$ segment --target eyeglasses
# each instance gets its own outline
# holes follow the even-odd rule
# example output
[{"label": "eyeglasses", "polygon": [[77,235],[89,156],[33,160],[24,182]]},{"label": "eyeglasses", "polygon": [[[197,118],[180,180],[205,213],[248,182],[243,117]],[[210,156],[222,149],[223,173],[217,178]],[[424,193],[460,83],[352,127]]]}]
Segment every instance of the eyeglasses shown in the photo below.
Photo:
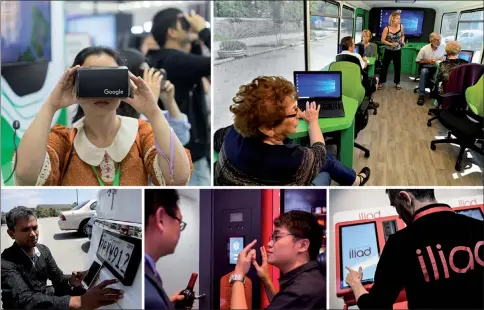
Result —
[{"label": "eyeglasses", "polygon": [[180,231],[182,231],[186,228],[187,224],[187,223],[178,218],[177,217],[170,214],[166,213],[167,215],[176,220],[179,221],[180,225]]},{"label": "eyeglasses", "polygon": [[291,235],[297,237],[296,235],[289,233],[281,235],[274,232],[271,235],[270,239],[269,237],[269,242],[271,242],[271,240],[274,244],[275,243],[280,239],[287,236]]},{"label": "eyeglasses", "polygon": [[292,118],[297,116],[300,110],[299,107],[296,107],[296,113],[284,116],[286,117],[284,118]]}]

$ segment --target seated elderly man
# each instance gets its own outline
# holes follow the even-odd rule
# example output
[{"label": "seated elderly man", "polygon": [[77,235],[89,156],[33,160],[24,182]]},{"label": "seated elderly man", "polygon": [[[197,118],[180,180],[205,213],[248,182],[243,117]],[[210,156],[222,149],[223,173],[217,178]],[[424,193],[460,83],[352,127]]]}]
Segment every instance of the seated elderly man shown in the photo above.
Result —
[{"label": "seated elderly man", "polygon": [[440,64],[439,71],[437,75],[437,84],[442,83],[440,90],[441,94],[445,89],[445,85],[449,79],[449,75],[454,68],[460,65],[469,63],[466,60],[458,58],[458,55],[461,50],[461,46],[459,42],[455,41],[451,41],[446,43],[445,50],[447,55],[447,59]]},{"label": "seated elderly man", "polygon": [[435,65],[436,61],[440,61],[444,60],[444,50],[440,47],[441,39],[440,34],[434,32],[430,34],[430,43],[421,48],[416,58],[416,62],[420,65],[420,75],[419,92],[419,96],[417,102],[418,105],[423,106],[425,99],[425,88],[427,80],[435,73],[436,69]]}]

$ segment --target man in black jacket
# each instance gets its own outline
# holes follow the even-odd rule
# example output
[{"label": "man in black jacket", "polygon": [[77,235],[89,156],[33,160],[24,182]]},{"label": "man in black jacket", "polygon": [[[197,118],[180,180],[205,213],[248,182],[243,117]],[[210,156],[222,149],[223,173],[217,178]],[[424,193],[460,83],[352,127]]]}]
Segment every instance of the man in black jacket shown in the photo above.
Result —
[{"label": "man in black jacket", "polygon": [[[70,275],[64,275],[56,263],[48,247],[37,243],[39,234],[37,220],[32,210],[25,207],[19,206],[8,212],[7,217],[8,235],[16,241],[11,247],[4,250],[1,255],[1,283],[3,308],[8,309],[93,309],[112,304],[124,297],[122,291],[105,287],[118,281],[116,280],[107,280],[96,286],[92,287],[86,292],[81,285],[86,272],[74,272]],[[47,287],[47,279],[52,281],[53,287]]]},{"label": "man in black jacket", "polygon": [[170,80],[176,86],[175,99],[181,111],[186,114],[191,125],[190,136],[190,142],[185,146],[190,150],[195,170],[189,185],[210,185],[210,172],[209,167],[210,149],[210,133],[208,121],[208,114],[202,78],[211,76],[211,58],[200,55],[201,48],[193,48],[191,53],[186,53],[186,46],[197,37],[210,49],[211,43],[211,35],[204,18],[193,12],[186,14],[175,8],[168,8],[157,13],[153,19],[151,32],[161,49],[149,51],[147,57],[151,66],[160,69],[165,69]]},{"label": "man in black jacket", "polygon": [[484,263],[483,259],[484,243],[484,222],[464,215],[456,214],[451,207],[436,201],[433,189],[391,189],[387,191],[391,204],[408,227],[391,235],[386,243],[377,266],[373,285],[369,294],[361,284],[362,272],[346,267],[350,271],[345,281],[352,287],[359,309],[391,309],[401,290],[405,288],[409,309],[420,309],[438,308],[443,309],[484,309],[484,299],[482,293],[484,289]]}]

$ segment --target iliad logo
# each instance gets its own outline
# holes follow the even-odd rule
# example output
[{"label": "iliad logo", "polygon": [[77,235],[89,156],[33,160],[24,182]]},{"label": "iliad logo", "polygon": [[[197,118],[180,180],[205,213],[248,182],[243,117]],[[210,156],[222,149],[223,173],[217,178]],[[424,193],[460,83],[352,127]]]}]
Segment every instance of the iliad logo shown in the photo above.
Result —
[{"label": "iliad logo", "polygon": [[371,255],[371,247],[369,246],[362,246],[364,247],[353,248],[349,250],[349,258],[352,259],[356,258],[367,257]]},{"label": "iliad logo", "polygon": [[[446,279],[450,277],[449,268],[456,273],[467,273],[468,270],[474,270],[475,266],[475,262],[484,268],[484,260],[479,255],[479,250],[482,245],[484,245],[484,241],[479,241],[474,247],[474,249],[464,246],[458,246],[453,248],[448,255],[446,260],[446,256],[441,249],[441,245],[437,243],[436,247],[444,273]],[[431,246],[427,246],[426,251],[432,267],[434,278],[436,281],[440,279],[440,275],[437,266],[438,262],[435,258],[434,253]],[[423,251],[417,248],[416,253],[426,282],[430,282],[430,278],[425,264]],[[464,252],[467,257],[467,266],[455,266],[454,257],[460,251]]]},{"label": "iliad logo", "polygon": [[380,211],[376,212],[371,212],[365,213],[367,212],[362,212],[358,214],[360,220],[371,219],[380,218]]},{"label": "iliad logo", "polygon": [[459,200],[458,202],[459,206],[467,206],[476,205],[478,204],[476,199],[472,200]]}]

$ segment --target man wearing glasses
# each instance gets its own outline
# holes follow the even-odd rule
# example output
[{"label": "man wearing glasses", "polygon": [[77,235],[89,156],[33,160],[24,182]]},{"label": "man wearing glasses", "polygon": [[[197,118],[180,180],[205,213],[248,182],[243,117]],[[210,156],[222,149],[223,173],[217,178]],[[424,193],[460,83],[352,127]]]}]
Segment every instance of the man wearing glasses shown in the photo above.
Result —
[{"label": "man wearing glasses", "polygon": [[[263,246],[260,249],[262,261],[260,266],[256,260],[256,250],[251,248],[256,244],[257,240],[253,241],[245,247],[239,255],[235,269],[229,281],[232,285],[231,309],[248,309],[244,291],[245,277],[252,265],[256,268],[257,273],[264,285],[270,304],[266,309],[326,309],[326,283],[325,270],[319,266],[317,260],[322,243],[323,229],[312,214],[304,211],[290,211],[281,215],[274,222],[275,229],[267,245],[267,252]],[[268,263],[280,269],[281,275],[279,279],[280,291],[276,292],[268,271]]]},{"label": "man wearing glasses", "polygon": [[185,298],[178,292],[169,297],[165,292],[163,288],[163,283],[156,269],[156,262],[162,257],[174,253],[176,247],[179,240],[181,231],[185,229],[186,223],[182,221],[182,216],[178,205],[179,197],[176,190],[168,189],[147,189],[145,192],[145,294],[145,309],[174,309],[174,303],[178,300]]}]

